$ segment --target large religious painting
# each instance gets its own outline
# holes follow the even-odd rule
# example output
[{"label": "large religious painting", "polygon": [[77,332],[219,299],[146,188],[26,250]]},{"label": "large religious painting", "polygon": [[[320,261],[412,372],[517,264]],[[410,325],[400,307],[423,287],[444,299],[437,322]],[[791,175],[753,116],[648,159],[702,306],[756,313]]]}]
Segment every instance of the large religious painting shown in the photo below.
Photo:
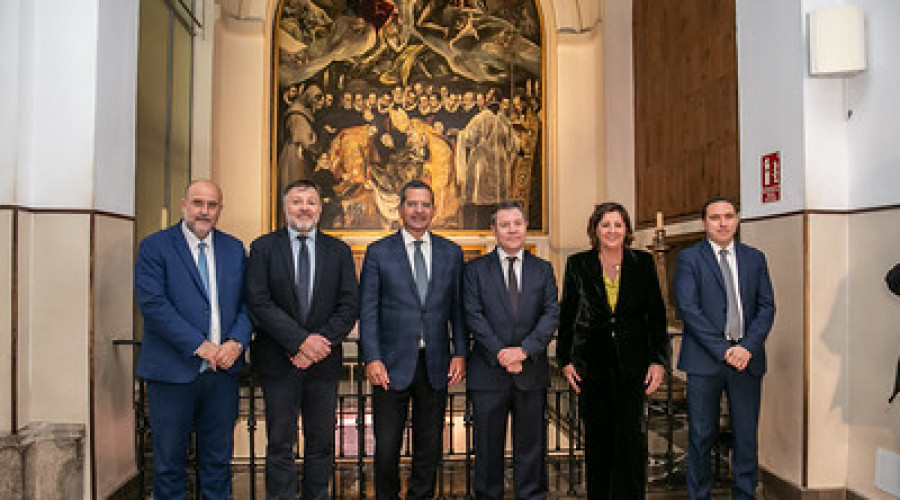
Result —
[{"label": "large religious painting", "polygon": [[410,179],[424,179],[435,190],[435,229],[479,232],[490,228],[490,209],[502,199],[518,199],[526,206],[531,230],[546,231],[546,174],[544,148],[543,62],[540,13],[534,0],[282,0],[275,29],[275,108],[273,143],[273,213],[283,218],[278,194],[286,183],[299,178],[312,179],[322,187],[324,201],[321,228],[340,232],[389,230],[398,225],[399,188]]}]

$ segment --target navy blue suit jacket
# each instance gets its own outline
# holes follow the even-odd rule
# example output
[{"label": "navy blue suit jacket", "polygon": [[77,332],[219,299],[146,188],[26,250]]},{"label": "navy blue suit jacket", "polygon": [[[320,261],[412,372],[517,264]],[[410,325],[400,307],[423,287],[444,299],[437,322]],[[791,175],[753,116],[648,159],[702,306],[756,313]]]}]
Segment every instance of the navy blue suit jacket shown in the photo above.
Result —
[{"label": "navy blue suit jacket", "polygon": [[[709,242],[705,239],[679,253],[673,284],[677,305],[684,323],[684,331],[678,368],[692,374],[710,375],[718,373],[724,362],[725,351],[731,346],[724,336],[727,308],[725,285],[718,261]],[[774,294],[765,257],[759,250],[735,241],[735,253],[745,334],[739,344],[748,349],[752,356],[747,369],[753,375],[762,376],[766,370],[766,357],[764,344],[773,323],[775,311]]]},{"label": "navy blue suit jacket", "polygon": [[[185,383],[193,381],[199,373],[201,359],[193,353],[207,338],[210,326],[210,304],[194,260],[179,223],[144,238],[140,243],[135,268],[135,295],[144,320],[142,344],[136,372],[139,377],[147,380],[175,383]],[[246,255],[242,243],[234,237],[216,230],[213,237],[222,344],[231,338],[246,348],[251,338],[251,326],[242,297],[243,275]],[[228,373],[239,375],[244,363],[240,355]]]},{"label": "navy blue suit jacket", "polygon": [[461,248],[456,244],[431,232],[432,253],[430,281],[425,303],[420,300],[401,233],[397,232],[370,244],[367,249],[360,277],[360,316],[359,325],[361,353],[365,362],[380,360],[385,364],[390,380],[390,389],[403,390],[411,384],[417,364],[420,332],[424,337],[429,380],[435,389],[447,387],[450,356],[466,356],[467,340],[461,300],[463,261]]},{"label": "navy blue suit jacket", "polygon": [[[549,386],[549,366],[546,348],[558,326],[560,309],[556,282],[552,267],[549,262],[524,252],[521,275],[521,285],[517,313],[513,316],[508,290],[503,277],[503,272],[496,249],[466,264],[464,286],[464,303],[468,329],[475,342],[467,364],[467,388],[473,390],[506,390],[514,384],[520,390],[538,389]],[[522,347],[528,356],[520,374],[512,375],[497,361],[498,351],[507,347]]]}]

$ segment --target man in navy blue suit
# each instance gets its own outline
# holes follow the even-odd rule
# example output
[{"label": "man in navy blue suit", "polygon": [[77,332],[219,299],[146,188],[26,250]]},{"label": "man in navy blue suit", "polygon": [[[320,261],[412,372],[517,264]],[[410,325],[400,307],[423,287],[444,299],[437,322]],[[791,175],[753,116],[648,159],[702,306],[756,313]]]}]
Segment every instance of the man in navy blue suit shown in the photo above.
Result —
[{"label": "man in navy blue suit", "polygon": [[192,426],[196,431],[198,478],[203,499],[225,500],[229,498],[231,487],[230,464],[233,452],[233,433],[238,411],[238,376],[243,366],[243,350],[250,340],[251,327],[242,298],[245,253],[242,242],[214,228],[223,207],[221,189],[210,181],[198,180],[188,186],[181,204],[183,221],[141,240],[135,267],[135,293],[144,321],[142,345],[136,372],[139,378],[146,379],[153,447],[153,497],[158,500],[184,498],[186,493],[186,457]]},{"label": "man in navy blue suit", "polygon": [[415,179],[401,188],[399,211],[403,226],[398,232],[372,243],[367,250],[360,278],[360,348],[366,367],[366,375],[373,387],[373,408],[375,443],[375,480],[376,498],[393,500],[400,497],[399,456],[410,400],[412,404],[412,468],[406,499],[424,499],[434,497],[436,472],[442,450],[441,443],[448,384],[457,384],[464,377],[467,340],[461,301],[463,260],[461,248],[456,244],[428,231],[435,213],[434,196],[430,186]]},{"label": "man in navy blue suit", "polygon": [[343,241],[318,231],[317,227],[323,208],[319,186],[307,180],[298,180],[287,185],[282,193],[286,226],[258,238],[252,243],[246,273],[247,304],[257,333],[250,352],[254,371],[259,374],[266,407],[266,498],[271,499],[295,499],[297,494],[297,470],[293,451],[298,439],[297,420],[301,415],[304,441],[302,495],[305,500],[323,500],[329,498],[329,485],[333,471],[337,389],[342,363],[342,341],[355,325],[358,309],[358,287],[350,249]]},{"label": "man in navy blue suit", "polygon": [[754,499],[758,470],[757,441],[762,378],[766,370],[765,342],[773,323],[775,311],[774,295],[765,257],[759,250],[734,241],[738,220],[735,204],[718,196],[708,201],[701,210],[701,217],[708,238],[684,250],[678,256],[674,280],[674,294],[685,326],[678,368],[688,373],[687,392],[689,434],[687,489],[692,499],[709,499],[711,486],[710,455],[719,418],[719,406],[723,389],[728,393],[729,414],[734,436],[732,467],[734,479],[732,499]]},{"label": "man in navy blue suit", "polygon": [[526,228],[524,209],[519,201],[506,201],[499,204],[492,215],[491,227],[497,242],[495,250],[466,264],[464,285],[464,303],[469,331],[475,342],[468,361],[467,389],[473,405],[475,461],[474,487],[477,499],[498,500],[503,499],[505,446],[508,416],[512,413],[512,430],[515,495],[517,499],[544,499],[547,495],[545,456],[546,428],[545,421],[546,389],[549,385],[549,366],[546,348],[558,325],[560,308],[555,277],[550,263],[524,251]]}]

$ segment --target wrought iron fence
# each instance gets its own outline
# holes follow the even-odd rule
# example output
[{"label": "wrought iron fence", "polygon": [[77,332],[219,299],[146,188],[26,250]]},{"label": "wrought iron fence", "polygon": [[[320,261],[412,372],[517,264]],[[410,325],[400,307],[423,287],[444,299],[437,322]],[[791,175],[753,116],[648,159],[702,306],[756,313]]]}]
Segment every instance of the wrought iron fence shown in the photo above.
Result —
[{"label": "wrought iron fence", "polygon": [[[345,355],[344,369],[337,400],[337,424],[335,432],[335,465],[332,480],[332,498],[374,498],[373,438],[371,420],[371,388],[364,376],[364,365],[357,355]],[[575,393],[569,389],[559,367],[553,366],[552,384],[547,393],[547,460],[550,484],[555,497],[583,497],[583,436]],[[682,388],[670,369],[663,389],[647,401],[647,428],[650,435],[648,473],[650,489],[682,489],[684,482],[684,452],[686,412]],[[241,376],[239,417],[235,435],[235,452],[233,463],[234,498],[264,498],[263,480],[265,463],[264,409],[262,393],[250,369]],[[444,453],[438,471],[437,498],[472,498],[473,438],[471,405],[461,385],[449,390],[444,433]],[[145,499],[149,495],[152,476],[152,430],[149,426],[144,382],[135,380],[135,445],[139,479]],[[723,419],[722,438],[714,453],[714,472],[717,485],[724,485],[728,475],[727,466],[723,467],[729,446],[727,419]],[[194,446],[188,453],[189,475],[193,498],[200,498],[197,487]],[[401,470],[408,468],[411,457],[411,428],[407,428],[405,444],[401,451]],[[357,340],[345,340],[345,351],[357,352]],[[302,473],[302,452],[297,452],[298,474]],[[114,343],[140,346],[140,341],[124,340]]]}]

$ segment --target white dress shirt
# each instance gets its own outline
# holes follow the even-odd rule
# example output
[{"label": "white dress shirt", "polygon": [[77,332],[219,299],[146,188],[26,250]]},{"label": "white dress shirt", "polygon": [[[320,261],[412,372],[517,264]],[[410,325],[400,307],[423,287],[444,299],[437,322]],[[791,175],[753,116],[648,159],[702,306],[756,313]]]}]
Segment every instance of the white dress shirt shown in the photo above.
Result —
[{"label": "white dress shirt", "polygon": [[513,272],[516,274],[518,290],[521,291],[522,287],[522,270],[524,254],[524,249],[519,249],[519,251],[513,255],[507,254],[499,245],[496,247],[502,271],[502,275],[507,289],[509,288],[508,277],[509,262],[508,262],[507,257],[517,257],[513,264]]},{"label": "white dress shirt", "polygon": [[207,245],[205,250],[209,277],[210,326],[210,330],[208,333],[208,340],[215,344],[221,344],[221,336],[220,315],[217,288],[215,255],[213,243],[212,231],[202,240],[201,240],[182,222],[182,231],[190,249],[195,265],[197,265],[199,252],[199,244],[201,241]]},{"label": "white dress shirt", "polygon": [[[306,243],[309,266],[308,300],[311,304],[313,297],[313,291],[316,261],[315,245],[317,234],[316,228],[313,228],[310,232],[306,234],[307,239]],[[288,226],[287,228],[291,246],[295,283],[297,278],[296,275],[298,263],[297,261],[300,243],[298,239],[300,233]]]}]

